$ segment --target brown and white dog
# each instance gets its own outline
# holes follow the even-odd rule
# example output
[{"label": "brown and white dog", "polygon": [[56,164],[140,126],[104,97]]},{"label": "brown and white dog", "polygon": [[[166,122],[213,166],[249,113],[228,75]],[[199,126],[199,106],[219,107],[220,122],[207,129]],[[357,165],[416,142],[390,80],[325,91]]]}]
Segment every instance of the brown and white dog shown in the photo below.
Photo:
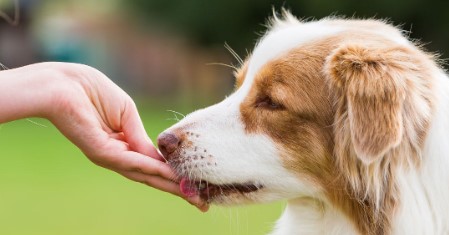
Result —
[{"label": "brown and white dog", "polygon": [[170,164],[182,178],[180,186],[185,195],[199,195],[210,203],[227,205],[288,199],[288,204],[273,233],[278,235],[297,234],[449,234],[449,76],[435,63],[435,58],[410,41],[396,28],[382,21],[329,18],[310,22],[301,22],[287,12],[282,19],[274,18],[268,32],[264,35],[236,74],[236,91],[218,104],[192,113],[160,135],[158,141],[160,149]]}]

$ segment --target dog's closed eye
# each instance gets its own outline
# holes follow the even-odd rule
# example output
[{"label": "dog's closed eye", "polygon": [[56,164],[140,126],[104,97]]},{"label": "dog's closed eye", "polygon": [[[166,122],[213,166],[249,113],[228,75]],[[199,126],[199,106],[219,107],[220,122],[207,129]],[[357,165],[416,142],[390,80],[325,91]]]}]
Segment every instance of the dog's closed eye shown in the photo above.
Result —
[{"label": "dog's closed eye", "polygon": [[256,101],[255,106],[257,108],[262,108],[275,111],[278,110],[282,110],[286,108],[281,104],[279,102],[275,101],[270,97],[267,95],[263,96],[262,96]]}]

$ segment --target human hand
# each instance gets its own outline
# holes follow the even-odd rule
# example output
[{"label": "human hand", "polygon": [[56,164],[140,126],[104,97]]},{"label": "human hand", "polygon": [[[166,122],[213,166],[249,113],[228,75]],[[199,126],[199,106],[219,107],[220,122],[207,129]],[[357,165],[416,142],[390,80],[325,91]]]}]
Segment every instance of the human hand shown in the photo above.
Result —
[{"label": "human hand", "polygon": [[[64,63],[40,63],[8,71],[11,75],[32,74],[34,84],[38,78],[42,87],[36,92],[42,93],[43,100],[50,100],[43,105],[37,105],[35,112],[29,115],[46,117],[93,162],[98,165],[117,172],[130,179],[173,194],[183,198],[203,211],[207,211],[208,207],[199,197],[186,198],[181,192],[175,175],[154,147],[143,126],[134,103],[130,97],[103,74],[94,68],[85,65]],[[30,88],[33,90],[37,90],[35,86]],[[29,116],[25,114],[21,116]]]}]

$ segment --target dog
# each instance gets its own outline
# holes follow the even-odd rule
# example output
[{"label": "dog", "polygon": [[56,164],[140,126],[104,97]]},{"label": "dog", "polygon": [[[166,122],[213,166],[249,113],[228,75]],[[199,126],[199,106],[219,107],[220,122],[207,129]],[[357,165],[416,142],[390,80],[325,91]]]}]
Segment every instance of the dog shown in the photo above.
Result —
[{"label": "dog", "polygon": [[395,234],[449,234],[449,107],[449,81],[436,56],[426,52],[416,43],[408,39],[401,30],[383,21],[368,19],[362,20],[333,17],[307,22],[299,20],[285,11],[282,16],[274,16],[265,35],[259,41],[252,52],[236,72],[236,87],[234,92],[220,103],[192,113],[159,135],[158,146],[170,165],[181,178],[180,189],[187,196],[198,195],[209,203],[223,205],[269,202],[284,199],[288,200],[286,208],[273,230],[272,235],[307,234]]}]

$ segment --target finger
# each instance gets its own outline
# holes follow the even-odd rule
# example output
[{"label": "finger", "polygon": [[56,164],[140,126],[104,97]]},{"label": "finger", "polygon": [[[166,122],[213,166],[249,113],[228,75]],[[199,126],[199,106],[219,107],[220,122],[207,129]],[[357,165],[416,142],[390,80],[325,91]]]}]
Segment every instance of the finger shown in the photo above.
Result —
[{"label": "finger", "polygon": [[210,207],[208,203],[204,203],[203,205],[199,206],[198,207],[199,210],[203,212],[207,212],[208,211]]},{"label": "finger", "polygon": [[181,191],[178,184],[172,181],[156,176],[149,176],[141,173],[135,172],[118,172],[127,178],[137,182],[139,182],[158,189],[172,194],[182,198],[191,204],[197,207],[200,211],[205,212],[209,209],[209,205],[205,202],[198,196],[190,197],[186,197]]},{"label": "finger", "polygon": [[126,107],[122,117],[121,122],[122,130],[129,145],[131,149],[140,153],[154,158],[160,160],[164,160],[161,156],[157,151],[153,145],[152,141],[148,136],[144,128],[143,124],[139,115],[136,107],[133,101],[129,101]]},{"label": "finger", "polygon": [[169,165],[165,163],[160,161],[146,156],[136,152],[129,151],[125,151],[122,153],[114,156],[114,160],[115,164],[114,164],[118,170],[124,171],[139,172],[148,175],[156,175],[176,182],[178,178],[174,172]]},{"label": "finger", "polygon": [[164,158],[163,155],[152,145],[151,145],[149,151],[148,149],[149,154],[147,155],[157,160],[161,161],[166,162],[165,156]]},{"label": "finger", "polygon": [[152,176],[144,174],[139,172],[125,171],[120,171],[118,172],[127,178],[137,182],[142,183],[157,189],[173,194],[177,196],[182,197],[182,194],[179,187],[179,184],[168,179],[153,175]]}]

